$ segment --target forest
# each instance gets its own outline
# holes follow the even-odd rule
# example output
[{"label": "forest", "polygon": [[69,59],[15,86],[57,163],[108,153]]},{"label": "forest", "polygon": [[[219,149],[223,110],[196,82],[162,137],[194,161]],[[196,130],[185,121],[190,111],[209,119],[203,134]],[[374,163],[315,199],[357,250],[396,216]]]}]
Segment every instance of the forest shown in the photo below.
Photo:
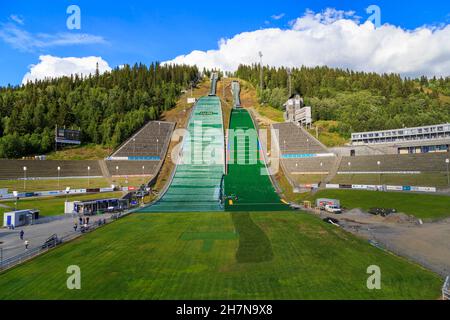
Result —
[{"label": "forest", "polygon": [[82,130],[82,143],[94,143],[114,148],[148,121],[158,119],[162,112],[173,107],[184,88],[199,81],[199,72],[197,67],[164,65],[153,63],[151,65],[137,64],[133,66],[126,65],[100,75],[97,68],[96,73],[83,78],[77,75],[67,77],[37,81],[20,86],[0,87],[0,158],[17,158],[30,155],[45,154],[54,148],[55,126]]},{"label": "forest", "polygon": [[390,129],[450,122],[450,77],[442,78],[433,78],[421,77],[417,79],[404,78],[396,74],[381,74],[361,72],[325,67],[317,67],[311,68],[305,67],[289,69],[283,68],[263,67],[263,90],[260,89],[260,68],[257,64],[249,66],[240,65],[234,76],[251,82],[258,90],[259,102],[280,109],[289,96],[289,83],[288,70],[291,74],[291,93],[297,93],[303,96],[306,104],[312,106],[313,120],[335,120],[338,124],[332,130],[348,138],[351,132]]}]

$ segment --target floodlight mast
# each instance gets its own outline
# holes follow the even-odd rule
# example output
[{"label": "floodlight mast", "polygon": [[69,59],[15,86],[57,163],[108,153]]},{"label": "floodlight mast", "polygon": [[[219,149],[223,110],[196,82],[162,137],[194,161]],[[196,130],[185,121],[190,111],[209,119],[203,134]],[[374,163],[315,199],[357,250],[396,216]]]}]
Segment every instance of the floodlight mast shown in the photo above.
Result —
[{"label": "floodlight mast", "polygon": [[288,67],[287,69],[288,79],[289,95],[289,99],[292,95],[292,80],[291,82],[292,69]]},{"label": "floodlight mast", "polygon": [[261,51],[259,51],[258,54],[260,58],[260,88],[262,94],[263,86],[263,68],[262,59],[263,55]]}]

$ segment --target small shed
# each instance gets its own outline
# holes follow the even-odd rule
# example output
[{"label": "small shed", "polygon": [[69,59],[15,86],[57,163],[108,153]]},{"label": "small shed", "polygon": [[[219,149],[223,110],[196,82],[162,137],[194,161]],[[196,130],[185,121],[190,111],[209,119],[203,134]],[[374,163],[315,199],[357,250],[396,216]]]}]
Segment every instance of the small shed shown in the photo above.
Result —
[{"label": "small shed", "polygon": [[34,220],[38,219],[39,217],[39,210],[27,209],[25,210],[20,210],[8,212],[4,213],[3,224],[4,227],[8,227],[12,226],[17,227],[25,225],[32,224]]}]

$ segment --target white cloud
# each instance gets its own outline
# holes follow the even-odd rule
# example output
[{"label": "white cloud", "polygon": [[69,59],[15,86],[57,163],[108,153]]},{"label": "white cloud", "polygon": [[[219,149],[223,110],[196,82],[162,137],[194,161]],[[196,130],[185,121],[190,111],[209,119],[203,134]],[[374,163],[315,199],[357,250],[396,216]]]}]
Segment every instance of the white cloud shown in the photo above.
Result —
[{"label": "white cloud", "polygon": [[236,70],[239,64],[250,64],[259,62],[258,51],[263,51],[263,64],[274,66],[312,66],[323,65],[382,73],[387,72],[399,73],[405,76],[434,75],[450,76],[450,24],[437,27],[424,26],[413,30],[406,30],[388,23],[376,29],[371,22],[360,23],[354,12],[328,9],[321,13],[315,13],[309,10],[301,17],[291,21],[289,29],[269,28],[237,34],[230,39],[221,39],[218,44],[218,49],[205,51],[196,50],[186,55],[182,55],[165,63],[195,64],[202,68],[218,68],[228,71]]},{"label": "white cloud", "polygon": [[80,58],[72,57],[66,57],[62,58],[49,55],[43,55],[39,57],[40,62],[38,64],[30,66],[30,71],[26,73],[22,80],[22,84],[39,79],[40,80],[48,78],[55,78],[65,76],[69,76],[72,74],[77,74],[86,76],[90,74],[95,74],[97,63],[98,63],[99,72],[103,73],[106,71],[111,71],[111,69],[107,62],[100,57],[93,56]]},{"label": "white cloud", "polygon": [[275,20],[279,20],[283,18],[285,15],[285,13],[281,13],[277,15],[272,15],[271,18]]},{"label": "white cloud", "polygon": [[12,14],[11,16],[10,14],[10,19],[15,22],[21,25],[24,25],[24,18],[22,16],[14,14]]},{"label": "white cloud", "polygon": [[80,33],[73,33],[65,32],[53,34],[41,33],[33,34],[21,28],[13,23],[0,23],[0,39],[12,46],[12,47],[21,51],[34,51],[32,50],[58,46],[90,44],[102,44],[107,42],[103,37],[95,35]]}]

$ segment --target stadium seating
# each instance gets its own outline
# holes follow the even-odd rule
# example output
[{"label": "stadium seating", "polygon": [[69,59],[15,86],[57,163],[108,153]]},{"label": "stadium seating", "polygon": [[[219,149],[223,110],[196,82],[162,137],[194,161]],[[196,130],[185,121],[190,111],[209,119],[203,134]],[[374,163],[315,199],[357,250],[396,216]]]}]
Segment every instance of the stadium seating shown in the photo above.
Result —
[{"label": "stadium seating", "polygon": [[280,150],[282,154],[307,154],[324,153],[328,153],[329,151],[313,137],[307,133],[304,129],[299,127],[292,123],[278,123],[272,125],[273,129],[278,130],[279,134],[279,144]]},{"label": "stadium seating", "polygon": [[[401,155],[379,155],[367,156],[347,157],[343,157],[339,168],[339,172],[377,172],[381,171],[388,172],[414,171],[427,172],[443,172],[447,170],[445,159],[448,159],[450,156],[448,152],[444,153],[409,154]],[[376,164],[380,160],[380,165]]]},{"label": "stadium seating", "polygon": [[[107,166],[109,171],[112,176],[118,176],[139,175],[155,175],[158,168],[159,161],[106,161]],[[118,169],[115,168],[118,167]]]},{"label": "stadium seating", "polygon": [[[69,161],[47,160],[0,160],[0,179],[4,179],[15,180],[24,178],[24,167],[27,167],[26,174],[26,178],[55,178],[59,176],[62,177],[73,177],[102,176],[102,172],[98,161]],[[59,174],[58,173],[58,167],[60,167]],[[88,167],[90,167],[89,173],[88,171]]]},{"label": "stadium seating", "polygon": [[150,121],[134,135],[120,146],[112,155],[111,158],[121,157],[153,158],[156,160],[164,158],[165,153],[173,130],[174,130],[175,124],[171,122],[155,121]]},{"label": "stadium seating", "polygon": [[312,174],[316,173],[317,174],[323,174],[328,173],[331,169],[335,161],[335,157],[324,157],[319,158],[315,158],[295,159],[283,159],[284,167],[287,171],[293,174],[308,174],[308,173]]}]

